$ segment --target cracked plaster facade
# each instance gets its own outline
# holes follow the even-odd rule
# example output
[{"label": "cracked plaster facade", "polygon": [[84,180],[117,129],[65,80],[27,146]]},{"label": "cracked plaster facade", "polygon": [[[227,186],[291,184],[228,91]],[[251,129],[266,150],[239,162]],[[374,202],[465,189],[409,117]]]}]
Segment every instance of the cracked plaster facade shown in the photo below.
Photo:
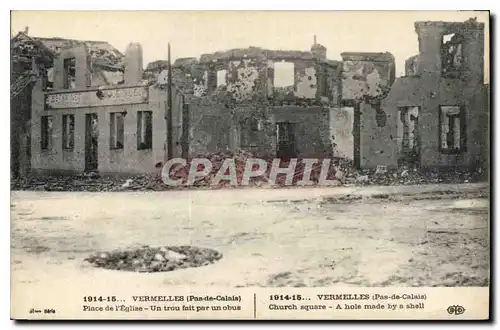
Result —
[{"label": "cracked plaster facade", "polygon": [[[276,123],[280,121],[290,121],[293,114],[304,116],[308,114],[304,109],[316,107],[327,109],[340,106],[341,98],[341,78],[342,62],[326,60],[326,48],[316,43],[310,52],[270,50],[252,47],[202,55],[199,60],[194,58],[177,59],[173,65],[173,83],[179,93],[183,93],[189,106],[190,122],[194,125],[204,125],[191,130],[190,154],[228,149],[234,150],[242,147],[242,137],[245,133],[249,120],[258,120],[259,128],[249,146],[244,145],[259,154],[276,154]],[[325,124],[324,141],[313,137],[314,143],[298,143],[300,154],[320,154],[317,150],[327,149],[331,155],[331,146],[328,142],[329,128]],[[274,85],[276,63],[293,63],[292,81],[288,86],[278,87]],[[167,64],[164,60],[148,64],[144,78],[157,83],[164,80]],[[324,117],[321,111],[311,110],[309,116],[318,123],[328,122],[328,116]],[[225,72],[224,84],[219,84],[216,77]],[[308,140],[307,129],[300,139]],[[228,134],[219,133],[223,127],[227,129]],[[320,124],[316,127],[324,127]]]}]

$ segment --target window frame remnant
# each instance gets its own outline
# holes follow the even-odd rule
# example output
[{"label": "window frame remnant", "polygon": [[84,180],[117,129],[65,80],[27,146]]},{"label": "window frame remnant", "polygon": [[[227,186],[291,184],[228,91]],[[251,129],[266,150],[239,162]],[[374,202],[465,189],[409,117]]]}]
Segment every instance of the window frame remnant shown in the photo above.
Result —
[{"label": "window frame remnant", "polygon": [[[453,77],[459,77],[463,66],[463,52],[464,36],[460,33],[456,32],[454,33],[450,33],[443,35],[442,39],[441,48],[441,71],[444,76]],[[445,40],[449,38],[450,36],[449,40]]]},{"label": "window frame remnant", "polygon": [[110,115],[110,149],[117,150],[124,149],[124,112],[111,112]]},{"label": "window frame remnant", "polygon": [[227,84],[227,76],[228,70],[224,69],[223,69],[216,71],[216,77],[217,75],[216,81],[217,79],[216,87],[226,86]]},{"label": "window frame remnant", "polygon": [[297,123],[286,121],[281,122],[276,122],[276,139],[277,157],[282,159],[293,158],[297,158],[298,154],[296,143]]},{"label": "window frame remnant", "polygon": [[277,122],[276,125],[277,143],[284,142],[290,142],[290,135],[289,128],[293,127],[292,126],[291,123],[287,122]]},{"label": "window frame remnant", "polygon": [[69,151],[73,151],[74,149],[75,124],[75,115],[73,114],[66,114],[62,116],[63,134],[63,149]]},{"label": "window frame remnant", "polygon": [[[402,152],[406,154],[411,153],[419,154],[420,148],[420,140],[418,120],[421,110],[420,106],[408,106],[404,107],[401,107],[398,109],[400,118],[399,118],[403,125],[403,133],[401,145],[402,147]],[[411,125],[409,124],[414,123]]]},{"label": "window frame remnant", "polygon": [[[463,105],[439,105],[439,148],[441,153],[446,154],[458,154],[466,151],[466,120],[465,116],[466,110]],[[450,143],[454,145],[450,148]]]},{"label": "window frame remnant", "polygon": [[40,144],[40,148],[43,150],[49,150],[52,146],[52,141],[53,125],[54,121],[52,116],[42,116],[41,119],[41,123],[40,128],[41,126]]},{"label": "window frame remnant", "polygon": [[137,150],[143,150],[152,149],[153,139],[153,124],[152,120],[153,120],[152,116],[153,112],[151,111],[137,111]]},{"label": "window frame remnant", "polygon": [[63,68],[64,88],[67,89],[73,89],[75,88],[76,76],[76,60],[73,56],[72,58],[68,58],[63,60]]}]

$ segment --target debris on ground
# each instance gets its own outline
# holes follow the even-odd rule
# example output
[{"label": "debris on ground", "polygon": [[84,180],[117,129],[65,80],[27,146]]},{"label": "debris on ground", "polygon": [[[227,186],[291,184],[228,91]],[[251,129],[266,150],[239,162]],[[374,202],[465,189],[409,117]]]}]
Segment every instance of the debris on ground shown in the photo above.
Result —
[{"label": "debris on ground", "polygon": [[369,176],[367,175],[361,175],[363,176],[359,176],[356,180],[356,182],[361,183],[365,183],[369,182]]},{"label": "debris on ground", "polygon": [[186,268],[205,266],[214,263],[222,258],[222,254],[216,250],[189,246],[174,246],[154,248],[146,245],[141,248],[133,250],[122,250],[110,252],[99,252],[85,259],[85,260],[97,267],[108,269],[141,272],[163,272]]},{"label": "debris on ground", "polygon": [[130,186],[133,181],[132,179],[127,179],[126,181],[122,186],[122,188],[126,188],[130,187]]},{"label": "debris on ground", "polygon": [[[208,159],[212,164],[212,170],[205,176],[196,178],[191,186],[183,185],[187,182],[192,160],[188,159],[185,167],[179,164],[173,165],[169,172],[171,180],[180,180],[182,184],[175,186],[166,185],[162,179],[162,163],[158,162],[152,170],[152,174],[141,174],[125,177],[102,176],[95,172],[69,176],[31,176],[11,181],[11,190],[66,191],[100,191],[105,192],[134,190],[139,191],[159,191],[195,188],[227,188],[242,185],[244,171],[248,159],[255,158],[265,159],[249,152],[243,151],[231,152],[227,151],[208,154],[202,154],[192,158]],[[469,172],[457,169],[452,171],[424,171],[404,166],[397,168],[389,168],[380,164],[376,169],[366,170],[355,169],[352,162],[338,158],[332,158],[326,174],[321,172],[323,168],[323,163],[316,163],[306,172],[305,165],[299,157],[291,185],[297,185],[306,177],[315,184],[309,186],[321,186],[320,181],[324,179],[329,180],[330,185],[358,186],[373,185],[408,185],[450,183],[470,183],[489,180],[485,171],[480,170]],[[227,158],[234,160],[234,168],[236,172],[237,184],[226,179],[216,182],[216,176]],[[268,186],[273,158],[266,158],[267,170],[263,175],[249,178],[248,187],[259,187]],[[287,186],[285,174],[278,174],[273,187],[282,187]],[[284,168],[290,166],[290,160],[281,160],[280,167]],[[197,170],[203,170],[203,165],[198,165]],[[223,173],[228,176],[229,168]],[[257,165],[253,166],[252,170],[257,170]]]}]

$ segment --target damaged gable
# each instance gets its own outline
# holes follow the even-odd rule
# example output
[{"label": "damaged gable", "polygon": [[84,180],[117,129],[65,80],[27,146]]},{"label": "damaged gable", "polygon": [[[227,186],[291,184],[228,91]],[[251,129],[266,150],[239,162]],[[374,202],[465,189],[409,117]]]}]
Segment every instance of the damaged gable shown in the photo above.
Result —
[{"label": "damaged gable", "polygon": [[91,86],[110,85],[120,84],[123,80],[124,64],[124,55],[119,51],[107,42],[97,41],[86,41],[58,38],[45,38],[31,37],[21,32],[11,40],[11,45],[13,56],[13,60],[22,60],[26,61],[30,58],[35,57],[38,63],[42,65],[44,74],[47,81],[47,87],[51,88],[54,79],[53,66],[53,60],[57,58],[64,50],[84,45],[89,53],[91,64]]},{"label": "damaged gable", "polygon": [[87,48],[93,64],[104,67],[108,69],[123,70],[124,60],[124,55],[119,51],[107,42],[101,41],[83,41],[70,39],[56,38],[33,38],[40,42],[50,49],[56,54],[60,54],[63,49],[72,48],[82,44],[84,44]]}]

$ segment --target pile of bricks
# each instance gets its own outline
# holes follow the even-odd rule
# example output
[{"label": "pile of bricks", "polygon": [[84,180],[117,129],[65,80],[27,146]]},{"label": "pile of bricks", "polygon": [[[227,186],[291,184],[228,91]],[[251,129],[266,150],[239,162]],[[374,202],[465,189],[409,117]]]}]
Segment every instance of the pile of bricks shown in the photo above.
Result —
[{"label": "pile of bricks", "polygon": [[[233,159],[235,166],[237,182],[238,186],[242,185],[243,178],[248,159],[257,157],[249,152],[237,151],[236,153],[224,152],[210,154],[200,155],[195,158],[209,159],[213,167],[208,175],[196,179],[193,186],[198,187],[230,187],[232,183],[228,180],[221,181],[215,185],[214,180],[226,159]],[[249,178],[249,186],[260,186],[268,184],[273,161],[272,157],[265,159],[267,167],[265,173],[259,176]],[[172,180],[181,179],[183,183],[187,182],[188,178],[191,161],[188,161],[186,166],[182,167],[177,167],[173,166],[170,172],[170,176]],[[326,176],[328,180],[340,180],[342,176],[338,175],[341,167],[338,160],[332,160]],[[301,159],[298,159],[294,174],[292,181],[294,185],[304,177],[305,166]],[[310,180],[315,183],[319,182],[322,164],[313,164],[310,174]],[[286,174],[278,174],[274,186],[286,186]],[[286,160],[281,160],[279,166],[284,169],[290,165],[290,161]],[[257,171],[258,165],[254,164],[251,171]],[[200,171],[204,168],[200,164],[197,169]],[[229,169],[226,169],[224,175],[229,175]]]}]

